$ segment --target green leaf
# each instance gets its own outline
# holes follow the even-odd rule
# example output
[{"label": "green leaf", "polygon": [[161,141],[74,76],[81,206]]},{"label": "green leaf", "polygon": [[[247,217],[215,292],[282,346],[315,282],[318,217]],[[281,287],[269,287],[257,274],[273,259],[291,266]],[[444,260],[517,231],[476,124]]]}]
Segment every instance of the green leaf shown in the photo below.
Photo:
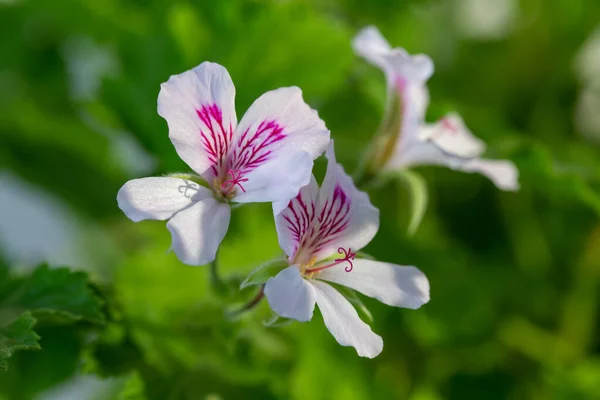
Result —
[{"label": "green leaf", "polygon": [[32,329],[36,322],[35,318],[27,311],[19,316],[17,320],[13,322],[9,325],[0,329],[0,370],[6,370],[8,366],[8,358],[10,358],[15,351],[28,349],[31,350],[41,349],[38,343],[39,337]]},{"label": "green leaf", "polygon": [[40,349],[37,341],[39,337],[32,329],[36,322],[32,314],[55,314],[68,320],[79,320],[84,319],[98,323],[104,322],[104,317],[101,310],[102,304],[88,285],[88,275],[83,272],[73,272],[66,268],[51,269],[46,265],[41,265],[27,278],[12,278],[8,276],[0,289],[0,369],[7,369],[7,359],[18,349]]},{"label": "green leaf", "polygon": [[428,193],[426,183],[422,176],[417,173],[407,169],[402,169],[404,170],[396,171],[390,175],[396,178],[407,188],[410,197],[411,215],[409,225],[407,230],[409,235],[414,235],[421,223],[426,211],[428,202]]},{"label": "green leaf", "polygon": [[86,319],[93,322],[100,323],[104,322],[104,317],[101,310],[102,302],[94,293],[88,285],[88,275],[84,272],[74,272],[66,268],[51,269],[46,265],[41,265],[10,294],[3,304],[4,307],[25,309],[34,312],[56,313],[75,320]]}]

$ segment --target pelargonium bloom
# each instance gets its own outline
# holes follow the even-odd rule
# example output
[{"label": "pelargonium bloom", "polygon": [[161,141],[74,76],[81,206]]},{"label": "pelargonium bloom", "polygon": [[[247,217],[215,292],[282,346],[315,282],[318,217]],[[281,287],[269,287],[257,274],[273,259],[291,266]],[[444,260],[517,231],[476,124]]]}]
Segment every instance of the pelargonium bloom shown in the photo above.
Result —
[{"label": "pelargonium bloom", "polygon": [[440,165],[466,172],[478,172],[489,178],[499,188],[505,190],[515,190],[519,189],[518,178],[518,171],[512,162],[504,160],[490,160],[481,158],[486,146],[470,132],[457,114],[452,113],[442,118],[434,124],[425,124],[425,115],[429,100],[426,83],[433,73],[434,69],[433,63],[428,56],[420,54],[411,56],[402,48],[392,48],[375,26],[369,26],[359,32],[353,42],[355,52],[385,72],[388,90],[386,112],[381,128],[383,132],[371,157],[372,161],[371,169],[387,171],[422,165]]},{"label": "pelargonium bloom", "polygon": [[370,242],[379,229],[379,211],[371,204],[367,194],[358,190],[352,180],[336,162],[332,143],[327,151],[328,165],[323,185],[319,188],[314,177],[284,209],[277,204],[273,204],[279,242],[288,257],[289,266],[267,281],[264,288],[264,293],[271,308],[280,316],[301,321],[310,321],[316,303],[322,313],[325,324],[334,337],[343,346],[354,346],[360,356],[373,358],[383,350],[383,341],[360,317],[350,302],[327,282],[342,285],[379,300],[387,305],[415,309],[429,301],[429,283],[424,274],[415,267],[397,265],[365,259],[356,258],[356,253]]},{"label": "pelargonium bloom", "polygon": [[167,121],[170,139],[179,155],[199,176],[172,176],[135,179],[128,182],[120,189],[117,197],[119,206],[129,218],[136,222],[145,219],[168,220],[167,227],[172,235],[172,248],[182,263],[200,265],[213,261],[229,226],[231,203],[288,201],[297,195],[300,189],[310,181],[313,160],[323,153],[329,141],[329,132],[315,110],[311,109],[303,100],[301,90],[296,87],[287,87],[266,92],[254,102],[238,124],[234,105],[235,88],[229,74],[225,68],[215,63],[205,62],[193,69],[172,77],[162,85],[158,98],[158,113]]}]

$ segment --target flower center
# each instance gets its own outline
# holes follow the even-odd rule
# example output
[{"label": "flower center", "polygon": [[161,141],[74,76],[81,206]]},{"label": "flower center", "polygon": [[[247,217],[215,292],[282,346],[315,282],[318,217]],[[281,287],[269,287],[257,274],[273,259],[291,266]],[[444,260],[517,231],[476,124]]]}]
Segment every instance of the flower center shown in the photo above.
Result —
[{"label": "flower center", "polygon": [[231,176],[231,179],[227,180],[221,185],[221,189],[227,192],[232,191],[236,185],[244,192],[246,192],[241,183],[249,181],[247,180],[249,179],[241,177],[241,171],[229,169],[229,176]]},{"label": "flower center", "polygon": [[332,262],[328,264],[312,268],[305,268],[304,273],[310,276],[323,270],[346,262],[349,264],[343,269],[347,272],[351,272],[353,268],[352,260],[355,260],[356,253],[352,252],[351,248],[346,249],[342,247],[338,248],[338,253],[345,255],[343,258],[337,258]]},{"label": "flower center", "polygon": [[216,194],[221,198],[225,200],[229,200],[233,198],[237,192],[236,185],[244,192],[246,192],[242,184],[243,183],[248,181],[248,178],[243,178],[240,170],[229,169],[228,173],[225,178],[230,178],[223,181],[223,178],[215,178],[213,182],[213,187]]}]

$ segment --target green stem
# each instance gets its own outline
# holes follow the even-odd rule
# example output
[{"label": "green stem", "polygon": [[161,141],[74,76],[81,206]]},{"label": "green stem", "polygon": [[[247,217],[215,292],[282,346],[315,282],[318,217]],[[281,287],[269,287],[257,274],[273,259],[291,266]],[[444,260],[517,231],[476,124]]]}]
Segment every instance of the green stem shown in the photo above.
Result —
[{"label": "green stem", "polygon": [[234,311],[230,312],[229,316],[230,318],[234,318],[250,310],[251,310],[259,304],[264,297],[264,288],[265,284],[261,285],[259,290],[255,297],[250,300],[250,301],[240,308]]},{"label": "green stem", "polygon": [[218,291],[220,291],[224,286],[223,282],[219,274],[218,267],[218,251],[216,255],[215,254],[215,258],[210,264],[210,278],[211,286]]}]

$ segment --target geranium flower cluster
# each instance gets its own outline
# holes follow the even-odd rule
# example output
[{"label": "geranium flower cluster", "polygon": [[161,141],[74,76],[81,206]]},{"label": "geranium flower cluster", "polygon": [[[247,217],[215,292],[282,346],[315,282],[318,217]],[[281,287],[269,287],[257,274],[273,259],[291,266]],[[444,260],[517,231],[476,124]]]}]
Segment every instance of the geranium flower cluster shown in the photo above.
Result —
[{"label": "geranium flower cluster", "polygon": [[[158,113],[167,121],[170,138],[178,154],[194,172],[130,180],[117,194],[118,206],[134,222],[148,219],[165,220],[172,237],[172,250],[184,264],[201,265],[213,262],[229,227],[232,204],[271,201],[280,245],[287,256],[287,266],[265,282],[260,290],[277,316],[309,322],[317,305],[330,332],[341,345],[354,347],[359,355],[372,358],[383,350],[383,341],[360,317],[350,301],[329,283],[341,285],[392,306],[416,309],[429,301],[429,281],[415,266],[402,266],[360,257],[359,251],[373,239],[379,229],[379,211],[371,202],[367,193],[360,191],[335,158],[334,143],[324,122],[304,101],[299,87],[288,87],[269,91],[258,98],[238,123],[235,110],[235,87],[226,69],[215,63],[205,62],[193,69],[172,77],[162,85],[158,98]],[[509,161],[492,161],[479,158],[485,147],[468,131],[458,116],[452,114],[432,125],[423,122],[428,99],[425,83],[434,71],[432,61],[424,55],[411,56],[401,49],[392,49],[373,26],[360,31],[354,41],[354,51],[385,71],[388,87],[388,106],[383,124],[388,131],[376,138],[366,163],[371,174],[423,164],[438,164],[465,171],[480,171],[504,189],[517,189],[516,170]],[[312,173],[313,161],[324,153],[328,160],[327,172],[320,187]]]}]

